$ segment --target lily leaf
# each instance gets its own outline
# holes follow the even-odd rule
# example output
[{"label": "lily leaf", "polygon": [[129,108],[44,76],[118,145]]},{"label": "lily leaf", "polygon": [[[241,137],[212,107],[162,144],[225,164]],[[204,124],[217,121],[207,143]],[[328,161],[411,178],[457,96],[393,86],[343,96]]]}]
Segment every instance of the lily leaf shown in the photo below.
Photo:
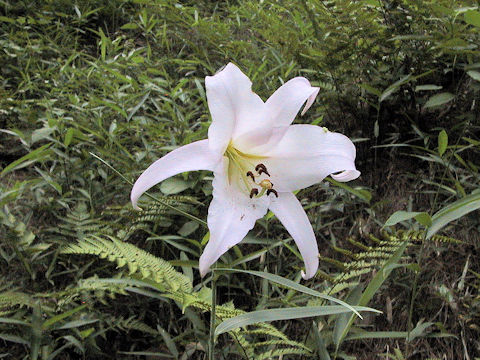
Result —
[{"label": "lily leaf", "polygon": [[466,72],[468,73],[467,74],[473,79],[477,81],[480,81],[480,73],[479,71],[471,70]]},{"label": "lily leaf", "polygon": [[[350,310],[343,306],[333,305],[331,306],[315,306],[297,307],[278,309],[274,309],[255,311],[247,313],[225,320],[216,327],[215,332],[215,336],[242,327],[261,322],[267,322],[281,320],[286,320],[319,316],[325,316],[350,312]],[[373,310],[373,309],[361,306],[357,306],[353,308],[357,311],[369,311],[380,312],[377,310]]]},{"label": "lily leaf", "polygon": [[448,136],[445,130],[443,130],[439,133],[438,140],[438,152],[441,157],[445,152],[447,148],[448,144]]},{"label": "lily leaf", "polygon": [[[337,299],[333,297],[319,292],[297,283],[291,280],[281,277],[277,275],[265,272],[245,270],[235,269],[221,269],[221,271],[228,271],[245,273],[261,277],[270,281],[294,290],[317,297],[334,302],[340,305],[345,307],[357,315],[362,318],[360,314],[350,305],[341,300]],[[369,311],[375,311],[377,310],[371,309]]]},{"label": "lily leaf", "polygon": [[455,97],[456,96],[451,93],[447,92],[445,92],[438,94],[434,95],[428,99],[429,100],[425,103],[424,108],[431,108],[440,106],[454,99]]},{"label": "lily leaf", "polygon": [[388,98],[389,96],[395,92],[403,85],[407,83],[413,79],[411,75],[407,75],[402,78],[391,85],[382,93],[379,99],[379,102],[381,102]]},{"label": "lily leaf", "polygon": [[336,186],[337,186],[347,191],[356,196],[367,203],[370,203],[371,197],[372,199],[372,194],[368,190],[362,189],[356,189],[342,182],[337,181],[331,178],[327,177],[325,180]]},{"label": "lily leaf", "polygon": [[456,201],[440,210],[432,216],[432,224],[429,228],[427,232],[427,239],[431,237],[447,224],[471,212],[480,208],[480,191],[476,190],[469,195]]},{"label": "lily leaf", "polygon": [[432,220],[429,214],[425,212],[413,212],[401,211],[397,211],[390,216],[385,223],[384,227],[388,226],[392,226],[400,222],[414,218],[421,224],[427,227],[431,226]]}]

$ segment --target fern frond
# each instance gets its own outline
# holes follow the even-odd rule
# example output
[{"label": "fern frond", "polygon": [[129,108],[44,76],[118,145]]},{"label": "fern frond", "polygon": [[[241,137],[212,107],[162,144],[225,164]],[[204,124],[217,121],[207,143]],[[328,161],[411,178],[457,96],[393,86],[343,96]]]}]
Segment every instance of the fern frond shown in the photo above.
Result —
[{"label": "fern frond", "polygon": [[132,316],[126,319],[122,318],[113,317],[108,320],[112,327],[117,328],[123,330],[134,330],[142,332],[151,335],[158,336],[159,332],[141,321]]},{"label": "fern frond", "polygon": [[[178,196],[159,196],[158,199],[162,201],[162,203],[150,201],[143,205],[142,206],[143,210],[139,212],[129,208],[126,210],[122,207],[121,211],[128,211],[128,216],[132,218],[131,225],[117,232],[116,236],[120,239],[127,240],[136,232],[140,230],[146,231],[147,233],[151,232],[154,224],[158,224],[165,221],[170,221],[168,217],[175,213],[166,205],[177,207],[189,212],[187,205],[204,205],[198,201],[193,197],[176,195]],[[118,216],[118,209],[113,208],[105,212],[106,213],[114,216]]]},{"label": "fern frond", "polygon": [[192,292],[192,286],[188,278],[174,269],[167,261],[156,257],[141,249],[132,244],[122,242],[111,236],[104,238],[96,236],[92,236],[80,241],[76,244],[72,244],[65,247],[62,252],[66,254],[85,254],[96,255],[102,258],[106,258],[112,262],[116,262],[119,267],[127,266],[131,275],[137,273],[143,277],[151,280],[162,286],[167,290],[180,291],[187,293]]},{"label": "fern frond", "polygon": [[302,349],[296,348],[297,347],[293,347],[291,348],[285,348],[270,350],[260,354],[255,357],[255,360],[261,360],[270,359],[278,357],[283,357],[289,355],[310,355],[312,354]]},{"label": "fern frond", "polygon": [[[350,243],[363,250],[363,251],[354,254],[350,250],[346,250],[339,247],[333,247],[334,250],[347,256],[354,259],[352,261],[343,263],[333,259],[320,256],[320,260],[334,265],[342,271],[328,281],[332,284],[323,291],[331,295],[356,285],[358,283],[353,280],[359,279],[363,275],[370,273],[382,267],[405,242],[410,246],[427,241],[434,241],[446,243],[459,243],[458,240],[439,235],[432,236],[429,240],[425,240],[425,232],[421,231],[398,231],[394,233],[388,233],[384,230],[379,238],[369,233],[368,238],[375,244],[371,246],[364,245],[353,239],[347,239]],[[326,278],[322,273],[321,277]]]},{"label": "fern frond", "polygon": [[0,312],[6,312],[12,308],[19,306],[24,306],[33,307],[34,303],[34,299],[29,295],[21,292],[13,291],[8,291],[0,293]]}]

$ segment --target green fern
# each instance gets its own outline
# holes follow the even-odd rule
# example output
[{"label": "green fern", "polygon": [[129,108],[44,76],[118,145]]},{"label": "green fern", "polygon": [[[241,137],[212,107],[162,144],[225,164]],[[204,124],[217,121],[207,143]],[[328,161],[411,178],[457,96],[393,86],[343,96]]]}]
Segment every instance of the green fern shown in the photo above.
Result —
[{"label": "green fern", "polygon": [[[360,282],[360,278],[382,267],[393,255],[405,241],[411,246],[426,241],[458,244],[460,241],[449,237],[438,235],[434,235],[430,239],[425,240],[425,232],[421,231],[398,231],[392,234],[382,231],[380,239],[370,234],[368,237],[374,245],[367,245],[353,239],[348,239],[349,243],[361,251],[357,252],[337,247],[332,247],[335,251],[353,260],[348,262],[341,262],[335,259],[320,256],[320,260],[333,265],[341,271],[337,275],[323,274],[319,276],[327,280],[330,284],[324,291],[325,293],[334,294],[356,285]],[[311,304],[320,304],[324,301],[315,299],[311,301]]]},{"label": "green fern", "polygon": [[187,293],[192,292],[192,286],[188,278],[175,270],[167,261],[156,257],[141,249],[131,244],[122,242],[114,237],[110,236],[103,238],[96,236],[92,236],[80,241],[76,244],[72,244],[65,247],[62,252],[66,254],[85,254],[96,255],[102,258],[108,258],[109,261],[116,262],[119,267],[127,266],[131,275],[137,273],[143,278],[149,279],[163,286],[167,290],[179,291]]},{"label": "green fern", "polygon": [[34,303],[34,299],[29,295],[22,292],[12,291],[8,291],[0,293],[0,316],[3,316],[9,313],[13,309],[19,307],[25,306],[29,307],[33,307]]},{"label": "green fern", "polygon": [[120,215],[130,217],[131,221],[129,226],[117,232],[116,237],[123,240],[127,240],[136,232],[140,230],[147,232],[147,233],[152,232],[152,227],[157,224],[167,221],[173,213],[171,209],[165,205],[169,205],[187,211],[192,209],[187,209],[187,205],[203,205],[194,198],[187,196],[163,196],[158,198],[163,202],[162,203],[154,202],[148,202],[141,212],[136,211],[130,208],[112,208],[106,211],[105,214],[114,216],[118,216]]},{"label": "green fern", "polygon": [[86,203],[80,202],[75,208],[64,217],[62,215],[61,221],[58,226],[51,229],[50,230],[56,233],[73,238],[82,239],[87,236],[100,233],[107,234],[111,234],[112,232],[111,226],[106,226],[99,218],[92,218],[91,214],[88,210]]},{"label": "green fern", "polygon": [[132,316],[126,319],[122,318],[112,317],[105,322],[110,324],[112,328],[117,328],[121,330],[134,330],[142,332],[150,335],[157,336],[159,335],[159,332],[141,321]]},{"label": "green fern", "polygon": [[[120,267],[128,267],[130,276],[137,276],[151,282],[155,287],[164,292],[163,296],[171,299],[181,305],[183,309],[187,307],[192,307],[202,311],[211,311],[211,290],[205,287],[195,293],[189,279],[175,270],[169,263],[146,252],[129,243],[125,243],[111,236],[103,238],[92,236],[64,248],[62,252],[66,254],[86,254],[95,255],[115,263]],[[247,358],[254,359],[266,359],[275,356],[300,354],[305,355],[312,355],[311,350],[302,344],[291,340],[274,326],[266,323],[259,323],[246,330],[242,329],[233,330],[229,333],[236,341]],[[217,323],[242,314],[245,312],[234,308],[233,302],[216,306]],[[90,285],[93,291],[101,289],[102,279],[93,278],[82,281],[75,289],[79,293],[82,289],[87,291]],[[271,339],[262,343],[256,344],[249,341],[253,333]],[[109,291],[124,293],[124,289],[107,287]],[[272,346],[276,346],[274,350],[267,349]]]}]

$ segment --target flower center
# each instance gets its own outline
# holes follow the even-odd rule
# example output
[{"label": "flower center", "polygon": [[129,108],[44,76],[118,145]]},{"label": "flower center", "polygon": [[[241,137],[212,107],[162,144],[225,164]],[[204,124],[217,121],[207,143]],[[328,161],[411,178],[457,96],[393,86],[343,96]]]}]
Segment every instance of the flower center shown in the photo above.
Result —
[{"label": "flower center", "polygon": [[266,194],[267,196],[272,193],[278,198],[278,192],[273,188],[274,184],[269,180],[270,174],[266,166],[261,161],[264,157],[246,154],[235,148],[230,144],[227,148],[224,155],[229,159],[228,170],[228,180],[230,184],[235,181],[239,188],[246,192],[251,198],[255,197],[258,198]]}]

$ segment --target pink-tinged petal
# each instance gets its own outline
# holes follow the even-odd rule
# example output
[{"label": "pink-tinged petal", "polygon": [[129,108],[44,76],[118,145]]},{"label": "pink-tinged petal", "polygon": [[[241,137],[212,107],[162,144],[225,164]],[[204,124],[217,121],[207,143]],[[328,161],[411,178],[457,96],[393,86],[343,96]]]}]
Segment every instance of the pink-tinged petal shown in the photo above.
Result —
[{"label": "pink-tinged petal", "polygon": [[211,151],[209,147],[208,140],[201,140],[178,148],[169,153],[155,162],[146,169],[137,180],[134,185],[131,192],[131,198],[132,204],[135,209],[139,209],[137,202],[141,195],[146,191],[158,183],[172,176],[183,172],[197,170],[209,170],[213,171],[221,159],[221,157]]},{"label": "pink-tinged petal", "polygon": [[312,227],[306,214],[302,206],[293,193],[287,192],[279,193],[279,198],[273,198],[269,207],[270,209],[284,226],[295,241],[305,263],[306,272],[301,274],[304,279],[309,279],[313,277],[318,269],[319,261],[319,252],[315,236]]},{"label": "pink-tinged petal", "polygon": [[239,243],[255,225],[256,220],[264,216],[267,211],[270,199],[266,197],[250,199],[248,194],[242,191],[236,186],[234,182],[230,184],[227,179],[228,160],[224,158],[225,164],[215,172],[213,183],[213,199],[209,207],[207,220],[210,233],[210,238],[200,258],[199,263],[200,272],[202,277],[209,271],[210,266],[218,260],[220,256],[226,252],[233,246]]},{"label": "pink-tinged petal", "polygon": [[288,129],[288,126],[281,127],[271,127],[263,129],[258,130],[258,129],[245,133],[239,137],[233,139],[233,146],[244,153],[261,156],[265,151],[275,147],[285,134]]},{"label": "pink-tinged petal", "polygon": [[287,126],[291,124],[295,118],[302,105],[307,101],[306,105],[302,112],[302,115],[308,110],[313,103],[319,91],[319,88],[311,86],[310,82],[306,79],[302,77],[297,77],[288,81],[278,89],[275,92],[266,102],[268,116],[273,126]]},{"label": "pink-tinged petal", "polygon": [[212,120],[208,133],[211,148],[213,152],[223,153],[233,137],[250,130],[261,122],[265,105],[261,98],[252,91],[251,87],[252,83],[246,75],[242,73],[238,67],[230,62],[223,70],[213,76],[207,76],[205,80],[207,98]]},{"label": "pink-tinged petal", "polygon": [[311,125],[292,125],[277,145],[263,155],[267,158],[262,159],[270,174],[270,178],[277,191],[286,192],[305,188],[321,181],[330,174],[341,173],[333,176],[337,181],[349,181],[357,178],[360,174],[355,167],[356,150],[354,144],[344,135],[327,131],[320,127]]},{"label": "pink-tinged petal", "polygon": [[360,172],[357,170],[345,170],[340,173],[336,174],[331,174],[331,177],[335,180],[341,182],[346,182],[351,181],[359,177],[360,176]]},{"label": "pink-tinged petal", "polygon": [[297,77],[290,80],[283,85],[269,98],[265,104],[266,109],[263,115],[264,119],[260,122],[256,122],[254,126],[250,126],[250,131],[242,133],[241,137],[234,133],[233,142],[237,148],[246,153],[253,154],[261,154],[273,148],[282,138],[295,118],[302,105],[306,102],[302,115],[311,107],[319,91],[319,88],[311,86],[309,81],[302,77]]}]

